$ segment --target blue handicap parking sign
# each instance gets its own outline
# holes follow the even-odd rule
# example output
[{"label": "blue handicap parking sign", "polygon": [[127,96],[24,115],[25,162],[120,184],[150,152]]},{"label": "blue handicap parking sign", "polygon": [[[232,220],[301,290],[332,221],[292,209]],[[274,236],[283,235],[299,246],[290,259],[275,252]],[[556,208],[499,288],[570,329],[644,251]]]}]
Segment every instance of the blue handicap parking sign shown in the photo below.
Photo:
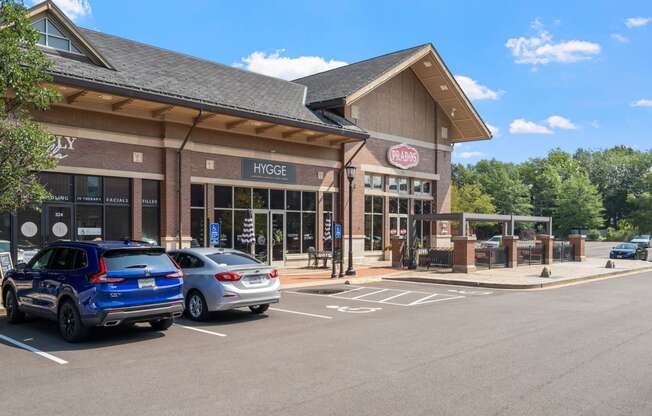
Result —
[{"label": "blue handicap parking sign", "polygon": [[335,224],[334,225],[334,238],[337,239],[342,239],[342,224],[338,223],[337,223]]},{"label": "blue handicap parking sign", "polygon": [[210,245],[214,245],[219,244],[220,240],[220,224],[218,223],[211,223],[210,226],[210,235],[209,239]]}]

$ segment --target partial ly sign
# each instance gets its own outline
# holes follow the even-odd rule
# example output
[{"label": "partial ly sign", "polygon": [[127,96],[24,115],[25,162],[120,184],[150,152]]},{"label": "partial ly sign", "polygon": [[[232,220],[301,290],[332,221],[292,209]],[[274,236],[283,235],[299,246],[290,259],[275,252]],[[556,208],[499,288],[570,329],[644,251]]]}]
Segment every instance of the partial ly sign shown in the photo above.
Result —
[{"label": "partial ly sign", "polygon": [[243,158],[241,164],[242,174],[242,178],[256,181],[275,182],[279,183],[292,184],[296,183],[296,167],[293,165],[281,162],[266,160]]},{"label": "partial ly sign", "polygon": [[419,164],[419,154],[417,150],[413,147],[404,143],[393,146],[388,149],[387,156],[388,162],[392,165],[397,167],[401,169],[409,169],[414,167]]},{"label": "partial ly sign", "polygon": [[74,145],[77,140],[77,137],[55,135],[52,143],[49,148],[49,152],[52,157],[58,160],[61,160],[69,156],[67,153],[75,150]]}]

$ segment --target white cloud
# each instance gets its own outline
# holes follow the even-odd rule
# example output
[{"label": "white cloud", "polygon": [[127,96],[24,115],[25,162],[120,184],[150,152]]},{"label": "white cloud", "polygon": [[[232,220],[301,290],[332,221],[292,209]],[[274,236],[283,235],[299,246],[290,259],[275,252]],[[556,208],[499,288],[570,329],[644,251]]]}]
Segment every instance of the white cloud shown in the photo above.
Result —
[{"label": "white cloud", "polygon": [[545,126],[534,122],[523,119],[514,119],[510,125],[509,133],[516,134],[553,134],[552,130]]},{"label": "white cloud", "polygon": [[568,119],[564,117],[558,115],[554,115],[547,118],[546,121],[549,127],[555,129],[563,129],[568,130],[577,129],[577,126]]},{"label": "white cloud", "polygon": [[465,159],[478,158],[483,156],[484,155],[482,152],[474,151],[467,151],[463,152],[460,152],[457,156],[461,159]]},{"label": "white cloud", "polygon": [[512,51],[516,63],[521,64],[541,65],[554,62],[563,63],[571,63],[590,59],[601,52],[601,46],[597,43],[580,40],[572,40],[555,43],[551,34],[543,29],[543,26],[537,18],[531,25],[534,30],[538,32],[536,36],[512,38],[508,39],[505,46]]},{"label": "white cloud", "polygon": [[639,100],[632,103],[631,104],[632,107],[652,107],[652,99],[639,99]]},{"label": "white cloud", "polygon": [[464,92],[468,96],[470,100],[476,101],[483,100],[496,100],[505,92],[501,91],[495,91],[485,86],[480,84],[476,81],[469,77],[461,75],[456,75],[455,78]]},{"label": "white cloud", "polygon": [[234,66],[246,69],[255,72],[283,79],[290,80],[298,78],[346,65],[346,62],[334,60],[327,60],[318,56],[301,56],[293,58],[282,56],[283,50],[279,50],[273,53],[267,54],[265,52],[255,51],[248,56],[241,59],[241,63],[235,63]]},{"label": "white cloud", "polygon": [[[91,14],[92,10],[90,4],[88,0],[54,0],[54,3],[65,13],[67,17],[73,21],[81,17],[87,16]],[[42,0],[32,0],[31,2],[33,5],[42,2]]]},{"label": "white cloud", "polygon": [[652,22],[652,18],[648,17],[632,17],[634,18],[629,18],[625,20],[625,25],[629,28],[640,27],[645,26],[651,22]]},{"label": "white cloud", "polygon": [[499,128],[493,125],[486,123],[487,128],[489,129],[493,137],[500,137],[501,133]]},{"label": "white cloud", "polygon": [[618,33],[612,33],[610,36],[612,39],[620,43],[629,43],[629,38]]}]

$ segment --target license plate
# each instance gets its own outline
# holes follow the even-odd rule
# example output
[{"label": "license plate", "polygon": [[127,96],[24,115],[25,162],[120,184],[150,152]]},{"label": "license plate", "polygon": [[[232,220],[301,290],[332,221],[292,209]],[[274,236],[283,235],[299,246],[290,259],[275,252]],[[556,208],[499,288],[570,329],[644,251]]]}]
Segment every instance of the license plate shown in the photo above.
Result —
[{"label": "license plate", "polygon": [[251,276],[247,278],[248,283],[255,284],[259,284],[263,282],[263,278],[260,276]]},{"label": "license plate", "polygon": [[138,287],[141,288],[152,288],[156,287],[155,280],[154,278],[150,278],[148,279],[139,279],[138,282]]}]

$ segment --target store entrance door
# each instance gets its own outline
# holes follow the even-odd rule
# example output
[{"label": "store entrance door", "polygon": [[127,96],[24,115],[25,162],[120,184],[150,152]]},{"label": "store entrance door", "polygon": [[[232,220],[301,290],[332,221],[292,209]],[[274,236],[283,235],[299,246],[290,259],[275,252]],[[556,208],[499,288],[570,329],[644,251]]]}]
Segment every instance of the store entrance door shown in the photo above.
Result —
[{"label": "store entrance door", "polygon": [[46,244],[58,240],[72,240],[72,233],[73,229],[72,218],[72,207],[65,205],[48,205],[46,209],[46,218],[45,231],[44,235]]},{"label": "store entrance door", "polygon": [[277,212],[271,211],[270,237],[271,245],[270,249],[271,253],[271,265],[280,266],[284,264],[286,248],[285,247],[285,212]]}]

